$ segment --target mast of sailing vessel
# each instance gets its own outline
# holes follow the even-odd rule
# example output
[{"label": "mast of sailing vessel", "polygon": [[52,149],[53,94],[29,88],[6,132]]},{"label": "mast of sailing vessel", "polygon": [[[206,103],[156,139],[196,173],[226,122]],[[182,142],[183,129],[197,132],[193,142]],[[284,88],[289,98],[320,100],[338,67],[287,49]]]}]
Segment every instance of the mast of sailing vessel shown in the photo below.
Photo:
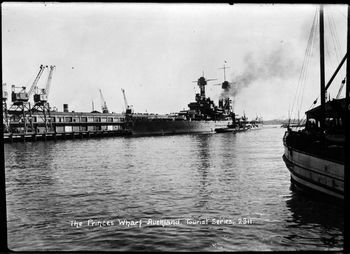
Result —
[{"label": "mast of sailing vessel", "polygon": [[320,22],[320,49],[320,89],[321,107],[321,111],[320,126],[322,130],[324,129],[325,121],[325,75],[324,56],[324,24],[323,5],[321,5],[320,8],[319,16]]},{"label": "mast of sailing vessel", "polygon": [[[350,195],[350,156],[348,156],[350,153],[350,86],[348,73],[350,72],[350,66],[349,61],[347,61],[346,72],[346,84],[345,107],[345,119],[344,124],[345,140],[344,163],[344,208],[345,206],[344,214],[350,214],[350,206],[347,206],[346,203],[349,203]],[[344,253],[350,253],[350,234],[349,230],[350,226],[350,219],[344,216],[344,224],[345,228],[344,235]],[[350,42],[349,44],[350,38],[350,7],[348,4],[347,23],[347,52],[350,52]]]}]

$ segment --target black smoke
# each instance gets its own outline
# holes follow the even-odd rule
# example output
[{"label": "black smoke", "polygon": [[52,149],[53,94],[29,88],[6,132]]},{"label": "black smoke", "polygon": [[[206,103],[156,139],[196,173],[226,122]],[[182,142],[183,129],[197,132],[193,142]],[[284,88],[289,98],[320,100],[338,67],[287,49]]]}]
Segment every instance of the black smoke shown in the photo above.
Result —
[{"label": "black smoke", "polygon": [[264,53],[259,56],[251,53],[247,54],[244,58],[244,63],[243,71],[238,75],[231,75],[233,76],[228,89],[223,90],[220,97],[223,98],[230,98],[234,99],[242,90],[247,88],[259,81],[267,81],[278,78],[281,79],[285,79],[291,77],[295,77],[298,71],[296,67],[295,60],[291,56],[293,52],[288,52],[283,46],[277,49],[269,52]]}]

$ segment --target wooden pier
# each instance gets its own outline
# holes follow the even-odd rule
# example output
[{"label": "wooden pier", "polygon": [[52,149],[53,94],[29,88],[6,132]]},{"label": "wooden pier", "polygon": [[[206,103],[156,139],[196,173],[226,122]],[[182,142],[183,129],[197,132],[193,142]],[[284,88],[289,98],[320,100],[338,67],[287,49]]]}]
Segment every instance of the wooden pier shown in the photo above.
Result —
[{"label": "wooden pier", "polygon": [[28,112],[21,118],[16,115],[10,115],[4,123],[6,123],[3,136],[4,143],[21,142],[29,142],[53,140],[79,139],[88,138],[99,138],[117,136],[126,136],[131,135],[131,131],[127,123],[123,114],[112,113],[86,112],[60,112],[54,111],[56,112],[50,112],[50,117],[45,117],[44,112]]},{"label": "wooden pier", "polygon": [[98,138],[118,136],[127,136],[131,135],[131,131],[127,130],[112,130],[108,131],[84,131],[64,133],[56,133],[52,132],[44,133],[4,133],[4,143],[21,142],[33,142],[37,141],[58,140],[79,139],[90,138]]}]

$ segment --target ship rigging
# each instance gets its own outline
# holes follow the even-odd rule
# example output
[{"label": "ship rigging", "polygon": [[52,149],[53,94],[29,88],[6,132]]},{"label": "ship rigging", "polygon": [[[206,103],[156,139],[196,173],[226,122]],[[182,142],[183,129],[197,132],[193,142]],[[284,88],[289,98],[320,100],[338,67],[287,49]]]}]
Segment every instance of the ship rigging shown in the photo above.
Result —
[{"label": "ship rigging", "polygon": [[[327,84],[325,82],[325,63],[324,54],[325,50],[324,39],[324,11],[322,5],[319,10],[320,56],[320,105],[306,112],[306,121],[305,128],[301,130],[294,130],[289,126],[283,138],[285,150],[283,157],[285,163],[291,174],[291,181],[294,186],[312,193],[327,195],[330,197],[342,200],[344,199],[344,178],[345,158],[350,156],[345,148],[345,133],[349,131],[346,127],[349,120],[349,83],[347,79],[346,98],[326,101],[326,93],[332,82],[347,58],[347,53],[345,55]],[[315,33],[313,25],[311,34]],[[347,43],[349,50],[349,39]],[[349,21],[348,23],[348,32],[349,30]],[[317,103],[316,99],[313,104]]]}]

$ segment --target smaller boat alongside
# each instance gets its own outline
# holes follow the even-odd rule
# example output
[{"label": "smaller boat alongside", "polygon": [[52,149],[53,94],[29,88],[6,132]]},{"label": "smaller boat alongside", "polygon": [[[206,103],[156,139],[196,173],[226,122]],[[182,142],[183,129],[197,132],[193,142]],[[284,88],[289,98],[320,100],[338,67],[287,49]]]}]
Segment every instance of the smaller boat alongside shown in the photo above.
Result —
[{"label": "smaller boat alongside", "polygon": [[220,128],[216,128],[215,131],[217,133],[221,133],[230,132],[234,133],[239,132],[243,132],[249,130],[253,130],[260,129],[263,125],[262,119],[257,117],[255,120],[249,121],[248,122],[248,118],[245,115],[239,118],[236,118],[235,116],[235,122],[232,122],[232,124],[229,124],[225,127]]},{"label": "smaller boat alongside", "polygon": [[263,124],[263,122],[262,118],[257,116],[255,119],[250,121],[249,124],[249,128],[252,129],[258,129],[262,128]]},{"label": "smaller boat alongside", "polygon": [[222,133],[231,132],[235,133],[237,130],[237,129],[233,124],[229,124],[228,126],[227,124],[227,127],[220,128],[216,128],[215,131],[217,133]]}]

